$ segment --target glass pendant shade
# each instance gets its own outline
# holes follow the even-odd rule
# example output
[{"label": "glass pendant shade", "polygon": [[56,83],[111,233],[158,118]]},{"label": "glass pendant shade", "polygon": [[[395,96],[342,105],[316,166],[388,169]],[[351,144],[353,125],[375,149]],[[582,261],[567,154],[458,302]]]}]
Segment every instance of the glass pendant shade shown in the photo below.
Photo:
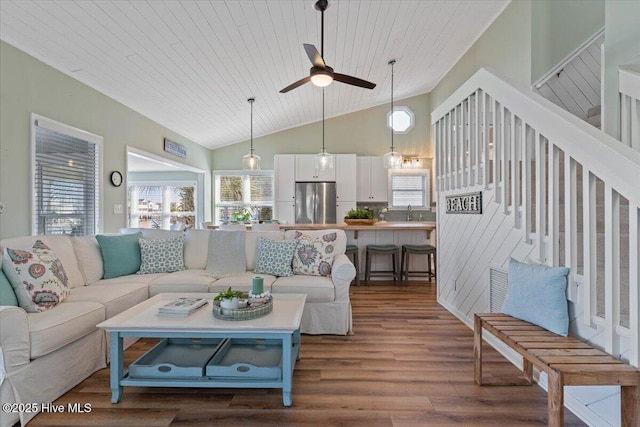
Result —
[{"label": "glass pendant shade", "polygon": [[393,146],[391,151],[386,153],[383,157],[383,165],[385,169],[391,169],[402,168],[403,158],[401,154],[393,150]]},{"label": "glass pendant shade", "polygon": [[243,170],[260,170],[260,166],[261,160],[260,156],[259,156],[254,153],[254,149],[250,149],[250,152],[244,156],[243,155],[242,162]]},{"label": "glass pendant shade", "polygon": [[315,155],[314,159],[315,161],[315,168],[318,170],[328,170],[333,169],[334,165],[334,156],[324,150],[323,151]]},{"label": "glass pendant shade", "polygon": [[255,98],[249,98],[248,101],[251,105],[251,130],[250,145],[250,149],[249,153],[242,157],[242,164],[243,170],[260,170],[261,166],[261,160],[260,156],[256,155],[253,146],[253,103],[255,102]]}]

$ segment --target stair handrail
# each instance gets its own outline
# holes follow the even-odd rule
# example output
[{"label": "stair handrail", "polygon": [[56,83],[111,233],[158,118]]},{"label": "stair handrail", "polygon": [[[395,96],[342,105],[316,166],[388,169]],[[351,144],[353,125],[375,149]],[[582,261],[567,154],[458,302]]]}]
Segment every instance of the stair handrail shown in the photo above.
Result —
[{"label": "stair handrail", "polygon": [[433,111],[431,115],[431,122],[435,123],[443,117],[477,90],[482,90],[541,133],[545,137],[586,167],[599,178],[606,181],[630,202],[640,207],[640,152],[633,149],[530,90],[527,86],[500,75],[496,71],[485,68],[481,68]]}]

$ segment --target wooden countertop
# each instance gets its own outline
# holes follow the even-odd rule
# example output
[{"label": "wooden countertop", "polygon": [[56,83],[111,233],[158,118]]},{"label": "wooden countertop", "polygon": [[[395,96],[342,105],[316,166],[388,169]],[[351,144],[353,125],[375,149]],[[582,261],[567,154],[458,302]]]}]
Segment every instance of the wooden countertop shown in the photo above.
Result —
[{"label": "wooden countertop", "polygon": [[371,231],[388,230],[392,231],[397,230],[422,230],[431,231],[436,229],[436,222],[418,221],[411,221],[407,222],[401,221],[383,221],[370,225],[357,225],[335,224],[280,224],[280,228],[286,230],[292,229],[301,230],[313,230],[336,229],[363,231]]}]

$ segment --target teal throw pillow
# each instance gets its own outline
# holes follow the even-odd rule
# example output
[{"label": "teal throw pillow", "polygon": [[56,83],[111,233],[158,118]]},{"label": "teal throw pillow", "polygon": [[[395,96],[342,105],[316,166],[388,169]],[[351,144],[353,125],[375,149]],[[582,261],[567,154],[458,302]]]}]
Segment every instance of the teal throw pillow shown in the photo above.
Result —
[{"label": "teal throw pillow", "polygon": [[509,265],[507,294],[502,309],[503,313],[535,324],[561,336],[567,336],[569,324],[568,305],[566,296],[568,268],[564,267],[550,267],[542,265],[528,264],[511,259]]},{"label": "teal throw pillow", "polygon": [[138,233],[108,236],[104,235],[97,235],[96,238],[99,244],[103,260],[104,271],[103,278],[107,279],[136,273],[140,269],[141,259],[140,245],[138,240],[142,238],[142,232]]},{"label": "teal throw pillow", "polygon": [[275,276],[293,276],[292,266],[292,262],[297,242],[296,240],[272,240],[261,236],[259,242],[257,253],[257,257],[254,270],[254,273],[274,275]]},{"label": "teal throw pillow", "polygon": [[18,301],[15,293],[11,284],[7,278],[3,270],[0,269],[0,306],[18,306]]},{"label": "teal throw pillow", "polygon": [[141,263],[140,268],[137,274],[163,273],[167,273],[184,270],[185,269],[183,253],[184,243],[184,236],[162,239],[147,240],[143,239],[139,239],[141,258]]}]

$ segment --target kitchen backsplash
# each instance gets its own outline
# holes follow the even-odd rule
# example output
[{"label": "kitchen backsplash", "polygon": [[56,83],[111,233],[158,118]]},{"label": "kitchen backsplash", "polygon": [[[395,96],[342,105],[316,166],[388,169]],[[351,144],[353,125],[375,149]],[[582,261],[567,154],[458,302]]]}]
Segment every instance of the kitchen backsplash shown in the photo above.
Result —
[{"label": "kitchen backsplash", "polygon": [[[425,209],[412,209],[412,221],[436,221],[436,213]],[[384,215],[384,221],[407,221],[408,210],[388,210]],[[381,210],[388,207],[387,203],[368,203],[365,202],[356,204],[358,208],[366,208],[375,211],[375,217],[380,221]]]}]

